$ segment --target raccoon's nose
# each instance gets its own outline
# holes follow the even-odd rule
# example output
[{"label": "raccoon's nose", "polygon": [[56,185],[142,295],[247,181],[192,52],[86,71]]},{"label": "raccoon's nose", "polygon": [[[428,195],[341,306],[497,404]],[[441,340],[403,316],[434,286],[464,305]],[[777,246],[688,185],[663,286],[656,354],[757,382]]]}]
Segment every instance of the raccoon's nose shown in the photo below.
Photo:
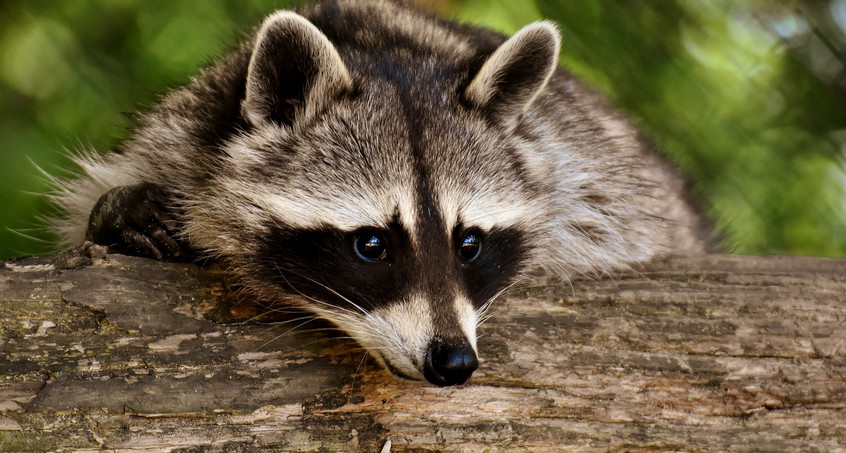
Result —
[{"label": "raccoon's nose", "polygon": [[478,361],[475,351],[466,339],[447,341],[436,337],[429,345],[424,366],[424,376],[430,383],[440,386],[458,385],[464,383],[478,367]]}]

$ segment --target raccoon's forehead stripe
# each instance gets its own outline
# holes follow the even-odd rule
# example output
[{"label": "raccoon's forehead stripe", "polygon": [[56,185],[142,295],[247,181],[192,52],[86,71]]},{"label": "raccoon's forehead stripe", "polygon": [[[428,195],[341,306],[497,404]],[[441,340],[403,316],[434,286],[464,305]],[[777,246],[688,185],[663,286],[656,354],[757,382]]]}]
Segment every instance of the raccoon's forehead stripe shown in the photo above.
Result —
[{"label": "raccoon's forehead stripe", "polygon": [[475,227],[488,231],[498,228],[504,228],[534,223],[541,215],[544,210],[531,200],[524,197],[520,197],[517,190],[512,191],[507,188],[497,191],[488,188],[477,193],[469,194],[464,190],[451,184],[444,184],[440,190],[440,210],[443,214],[447,230],[452,231],[459,223],[469,227]]},{"label": "raccoon's forehead stripe", "polygon": [[[414,239],[417,225],[417,199],[414,187],[397,187],[393,190],[356,190],[352,187],[310,187],[308,191],[296,187],[288,188],[244,184],[241,178],[227,178],[219,185],[241,203],[233,203],[233,209],[239,209],[245,223],[259,224],[268,219],[276,219],[291,227],[305,229],[315,228],[328,224],[341,230],[350,231],[365,227],[386,228],[391,221],[398,220]],[[266,214],[268,218],[262,218],[262,213]]]}]

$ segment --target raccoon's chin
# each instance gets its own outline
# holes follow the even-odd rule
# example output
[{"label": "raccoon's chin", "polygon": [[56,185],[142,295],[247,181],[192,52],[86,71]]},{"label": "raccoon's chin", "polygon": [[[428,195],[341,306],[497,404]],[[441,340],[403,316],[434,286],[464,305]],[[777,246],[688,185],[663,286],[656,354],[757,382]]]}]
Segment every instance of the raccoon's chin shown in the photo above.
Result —
[{"label": "raccoon's chin", "polygon": [[[377,360],[377,362],[392,374],[397,377],[408,380],[417,381],[425,380],[424,375],[422,370],[418,370],[413,360],[405,360],[404,363],[394,363],[397,359],[393,362],[383,354],[377,351],[366,348],[369,354]],[[401,356],[398,360],[403,361]]]},{"label": "raccoon's chin", "polygon": [[395,366],[389,361],[385,360],[383,357],[379,356],[379,360],[385,368],[395,376],[403,379],[417,381],[421,381],[425,379],[422,372],[415,375],[411,375],[407,373],[402,371]]}]

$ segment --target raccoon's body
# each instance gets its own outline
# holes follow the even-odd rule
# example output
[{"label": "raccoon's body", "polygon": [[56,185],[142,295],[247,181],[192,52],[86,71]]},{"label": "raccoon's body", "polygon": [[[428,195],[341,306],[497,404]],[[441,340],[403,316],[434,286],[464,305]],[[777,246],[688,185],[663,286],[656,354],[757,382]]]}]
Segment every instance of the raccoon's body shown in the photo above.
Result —
[{"label": "raccoon's body", "polygon": [[90,239],[130,253],[174,260],[196,255],[221,261],[255,296],[276,303],[293,303],[337,324],[396,375],[447,385],[464,382],[477,366],[476,325],[491,300],[526,273],[542,268],[566,278],[576,274],[601,274],[668,252],[701,252],[696,213],[680,198],[680,180],[638,140],[636,132],[568,74],[556,68],[560,38],[554,25],[546,22],[531,24],[509,39],[487,30],[439,19],[393,3],[369,0],[314,3],[298,12],[276,12],[235,51],[141,116],[132,136],[114,153],[80,158],[84,177],[64,182],[55,202],[68,214],[56,225],[68,244]]}]

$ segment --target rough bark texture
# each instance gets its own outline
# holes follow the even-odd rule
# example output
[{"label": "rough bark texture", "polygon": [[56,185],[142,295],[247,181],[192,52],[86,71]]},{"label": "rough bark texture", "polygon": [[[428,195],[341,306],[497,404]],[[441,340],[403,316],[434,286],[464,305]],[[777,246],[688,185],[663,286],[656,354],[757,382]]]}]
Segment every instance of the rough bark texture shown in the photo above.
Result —
[{"label": "rough bark texture", "polygon": [[466,386],[444,389],[395,379],[371,362],[352,343],[311,324],[291,331],[297,319],[286,324],[246,321],[254,307],[244,302],[232,305],[221,273],[183,264],[168,264],[93,250],[0,263],[0,451],[380,451],[389,439],[394,451],[846,451],[846,260],[725,256],[671,257],[641,271],[598,281],[544,282],[512,292],[498,301],[499,313],[480,329],[481,367]]}]

